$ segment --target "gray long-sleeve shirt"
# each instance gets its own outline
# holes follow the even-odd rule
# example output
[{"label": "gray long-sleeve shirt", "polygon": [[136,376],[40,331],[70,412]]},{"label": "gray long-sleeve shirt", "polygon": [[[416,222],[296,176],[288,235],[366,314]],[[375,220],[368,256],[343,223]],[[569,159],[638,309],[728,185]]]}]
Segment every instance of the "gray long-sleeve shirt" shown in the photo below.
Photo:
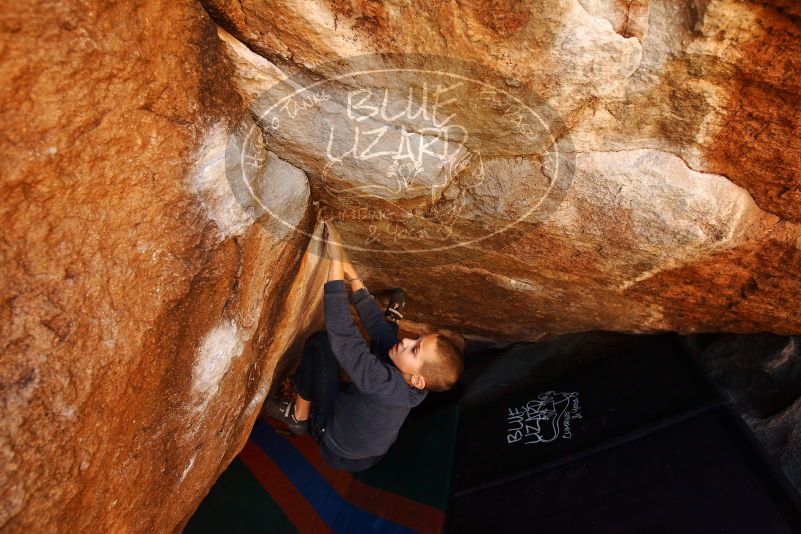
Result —
[{"label": "gray long-sleeve shirt", "polygon": [[340,365],[351,378],[353,382],[337,399],[333,415],[327,425],[323,440],[330,451],[344,458],[357,459],[382,456],[396,439],[400,428],[411,408],[420,404],[428,392],[410,386],[388,356],[388,350],[399,340],[386,320],[378,304],[365,287],[353,293],[352,300],[364,327],[372,340],[377,354],[373,354],[354,322],[349,309],[348,292],[345,280],[335,280],[324,283],[324,316],[327,334],[332,350]]}]

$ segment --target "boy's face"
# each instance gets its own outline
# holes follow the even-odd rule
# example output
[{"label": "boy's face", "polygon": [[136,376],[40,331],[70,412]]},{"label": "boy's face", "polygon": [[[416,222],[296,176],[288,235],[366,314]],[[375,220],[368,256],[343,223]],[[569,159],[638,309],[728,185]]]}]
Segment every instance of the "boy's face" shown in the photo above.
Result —
[{"label": "boy's face", "polygon": [[390,358],[399,370],[403,373],[407,380],[411,385],[420,389],[425,388],[425,382],[423,378],[420,374],[424,361],[433,354],[435,341],[434,336],[430,335],[420,335],[416,339],[404,338],[391,348],[388,353]]}]

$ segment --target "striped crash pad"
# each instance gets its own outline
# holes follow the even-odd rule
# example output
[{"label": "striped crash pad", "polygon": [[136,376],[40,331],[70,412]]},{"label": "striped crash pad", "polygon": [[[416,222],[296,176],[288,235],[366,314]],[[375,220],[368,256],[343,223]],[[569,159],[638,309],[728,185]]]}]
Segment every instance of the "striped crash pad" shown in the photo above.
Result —
[{"label": "striped crash pad", "polygon": [[310,435],[288,436],[280,423],[257,421],[244,448],[214,485],[185,528],[186,533],[326,532],[357,533],[369,532],[392,533],[421,532],[430,533],[443,532],[449,496],[459,408],[454,405],[417,419],[407,421],[387,455],[370,469],[352,474],[329,467],[319,455],[318,446]]}]

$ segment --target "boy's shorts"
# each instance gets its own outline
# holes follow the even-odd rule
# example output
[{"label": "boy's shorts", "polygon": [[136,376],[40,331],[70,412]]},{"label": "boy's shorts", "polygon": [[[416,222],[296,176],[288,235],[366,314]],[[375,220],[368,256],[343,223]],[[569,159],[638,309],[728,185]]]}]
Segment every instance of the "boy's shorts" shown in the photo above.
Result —
[{"label": "boy's shorts", "polygon": [[383,456],[370,457],[366,458],[354,459],[345,458],[337,455],[328,448],[323,438],[325,430],[324,427],[320,436],[315,438],[319,445],[320,449],[320,455],[328,465],[335,469],[341,469],[351,472],[355,472],[367,469],[377,463]]}]

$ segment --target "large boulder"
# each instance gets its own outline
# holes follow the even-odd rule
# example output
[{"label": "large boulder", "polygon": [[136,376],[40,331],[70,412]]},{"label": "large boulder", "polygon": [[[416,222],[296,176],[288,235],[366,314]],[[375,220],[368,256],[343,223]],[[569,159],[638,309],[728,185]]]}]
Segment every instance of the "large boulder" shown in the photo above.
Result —
[{"label": "large boulder", "polygon": [[516,2],[468,2],[448,8],[420,1],[387,4],[315,0],[296,10],[291,2],[204,0],[235,65],[235,81],[276,154],[307,172],[316,197],[334,210],[352,254],[376,285],[403,285],[409,292],[408,316],[478,336],[523,340],[560,332],[603,328],[628,331],[713,331],[793,333],[801,327],[801,304],[789,298],[801,285],[801,185],[799,129],[799,8],[793,2],[550,0],[535,5]]},{"label": "large boulder", "polygon": [[316,221],[305,174],[263,147],[251,147],[254,180],[287,220],[308,231],[306,235],[259,223],[262,214],[237,203],[226,178],[225,151],[242,118],[243,102],[230,83],[232,69],[206,11],[195,2],[145,1],[136,3],[19,2],[2,13],[0,84],[3,115],[2,158],[2,295],[0,379],[0,530],[14,532],[168,532],[185,520],[244,443],[266,393],[278,358],[302,331],[319,320],[320,283],[319,240],[309,238]]},{"label": "large boulder", "polygon": [[[517,341],[582,330],[799,333],[801,305],[793,296],[801,284],[799,53],[799,7],[791,1],[736,2],[732,0],[546,0],[535,5],[507,0],[459,2],[448,8],[416,0],[389,3],[311,0],[302,4],[272,0],[137,1],[134,5],[68,1],[15,3],[0,16],[3,181],[2,186],[2,357],[0,361],[0,528],[11,531],[170,531],[180,527],[245,441],[281,357],[321,325],[321,213],[335,219],[370,288],[405,286],[412,329],[450,328],[475,339]],[[768,429],[780,433],[798,412],[793,407]]]}]

